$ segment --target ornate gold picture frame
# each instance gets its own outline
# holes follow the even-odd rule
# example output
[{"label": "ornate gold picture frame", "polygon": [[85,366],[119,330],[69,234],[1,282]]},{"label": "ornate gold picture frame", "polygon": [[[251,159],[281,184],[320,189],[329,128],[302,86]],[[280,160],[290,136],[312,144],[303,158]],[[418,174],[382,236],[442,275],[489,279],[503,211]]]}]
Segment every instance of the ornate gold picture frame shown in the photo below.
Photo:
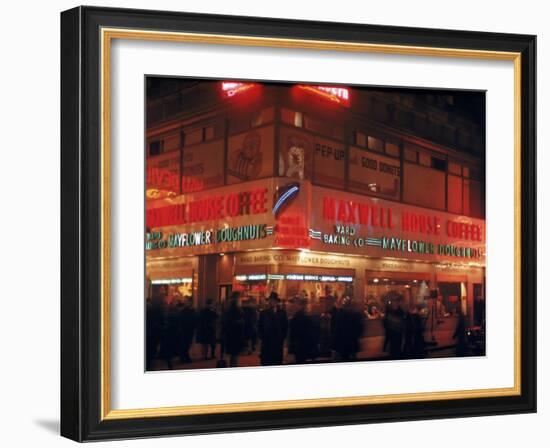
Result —
[{"label": "ornate gold picture frame", "polygon": [[[466,416],[535,411],[536,384],[535,309],[536,270],[535,123],[535,36],[400,28],[349,24],[306,22],[162,12],[79,7],[62,13],[61,55],[62,95],[62,332],[62,435],[78,441],[178,434],[359,423],[453,416]],[[240,46],[243,50],[264,47],[337,52],[394,54],[415,57],[426,56],[512,62],[514,73],[514,179],[509,179],[514,185],[514,286],[512,290],[514,305],[514,387],[328,398],[194,405],[123,409],[114,409],[111,405],[111,278],[111,230],[111,155],[112,45],[117,39]]]}]

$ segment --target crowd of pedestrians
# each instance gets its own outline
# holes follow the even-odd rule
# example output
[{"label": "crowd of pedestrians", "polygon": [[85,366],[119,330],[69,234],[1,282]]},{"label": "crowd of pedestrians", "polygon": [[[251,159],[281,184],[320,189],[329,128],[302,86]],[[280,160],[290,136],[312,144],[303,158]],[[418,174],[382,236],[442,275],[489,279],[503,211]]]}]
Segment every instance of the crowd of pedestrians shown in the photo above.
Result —
[{"label": "crowd of pedestrians", "polygon": [[[300,296],[284,302],[273,291],[260,307],[254,299],[243,297],[236,291],[220,306],[216,307],[214,300],[208,299],[202,309],[195,311],[191,297],[179,297],[167,304],[162,290],[147,302],[146,337],[146,354],[147,370],[152,369],[155,360],[164,362],[167,368],[172,369],[175,360],[185,364],[200,360],[214,360],[217,367],[239,366],[239,357],[246,355],[258,356],[259,364],[269,366],[290,363],[302,364],[310,362],[355,361],[361,351],[361,342],[368,319],[365,312],[349,297],[338,298],[329,296],[323,298],[323,309],[313,311],[306,297]],[[426,348],[424,339],[425,319],[419,314],[419,308],[414,306],[404,311],[401,300],[396,299],[386,304],[382,320],[384,335],[383,350],[387,359],[423,358]],[[455,334],[462,355],[463,350],[462,331],[461,327]],[[194,342],[200,347],[200,354],[193,359],[190,352]]]}]

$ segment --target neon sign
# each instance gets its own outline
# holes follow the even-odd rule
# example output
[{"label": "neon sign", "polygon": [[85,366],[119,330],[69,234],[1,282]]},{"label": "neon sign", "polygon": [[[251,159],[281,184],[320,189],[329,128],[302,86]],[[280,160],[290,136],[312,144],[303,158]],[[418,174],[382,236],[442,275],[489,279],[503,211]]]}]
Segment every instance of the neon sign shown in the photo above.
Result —
[{"label": "neon sign", "polygon": [[349,283],[353,282],[353,277],[351,276],[316,275],[312,274],[262,274],[251,274],[247,275],[237,275],[234,277],[236,281],[251,281],[274,280],[306,281],[335,282],[342,282]]},{"label": "neon sign", "polygon": [[284,204],[289,202],[298,195],[300,188],[300,183],[294,182],[278,188],[277,189],[274,196],[274,205],[272,211],[273,215],[277,218],[280,213],[286,207],[283,207]]},{"label": "neon sign", "polygon": [[261,188],[252,190],[235,193],[231,193],[224,195],[215,195],[193,200],[188,202],[161,207],[148,209],[146,212],[146,218],[147,226],[152,228],[165,226],[187,224],[204,221],[213,220],[220,220],[227,217],[262,214],[267,212],[266,206],[267,198],[267,188]]},{"label": "neon sign", "polygon": [[182,192],[187,193],[198,191],[204,189],[204,181],[188,176],[180,176],[177,174],[168,170],[156,167],[147,167],[146,174],[146,184],[148,187],[148,197],[155,199],[159,197],[159,194],[153,194],[158,189],[169,189],[171,190],[169,195],[173,195],[180,191],[180,181]]},{"label": "neon sign", "polygon": [[364,202],[359,202],[351,200],[336,199],[331,197],[324,197],[323,204],[323,218],[328,221],[339,222],[349,224],[355,224],[368,225],[373,227],[394,228],[393,212],[392,208],[386,207]]},{"label": "neon sign", "polygon": [[254,83],[231,82],[227,82],[223,81],[221,86],[224,96],[228,98],[232,97],[247,90],[248,90],[254,86]]},{"label": "neon sign", "polygon": [[403,253],[406,252],[426,254],[435,254],[463,258],[481,258],[482,255],[481,250],[471,247],[460,246],[448,244],[435,244],[430,242],[392,237],[383,237],[381,248],[385,250],[389,250]]},{"label": "neon sign", "polygon": [[294,214],[290,215],[286,214],[277,219],[277,222],[274,229],[275,231],[275,245],[279,247],[294,248],[309,248],[310,242],[308,235],[308,229],[305,222],[305,216],[302,214]]},{"label": "neon sign", "polygon": [[249,275],[237,275],[234,277],[236,281],[260,281],[268,279],[266,274],[251,274]]},{"label": "neon sign", "polygon": [[173,284],[185,284],[192,283],[192,278],[173,278],[171,279],[166,279],[152,280],[151,283],[152,285]]},{"label": "neon sign", "polygon": [[329,100],[345,106],[350,106],[350,90],[345,87],[332,86],[306,85],[299,85],[300,88],[316,94],[321,96]]},{"label": "neon sign", "polygon": [[286,274],[285,277],[286,280],[305,281],[335,282],[353,282],[353,276],[341,276],[325,275],[303,274]]},{"label": "neon sign", "polygon": [[179,248],[197,246],[202,246],[214,244],[227,243],[264,239],[273,235],[273,228],[264,224],[249,225],[234,227],[226,227],[215,230],[211,229],[198,231],[171,233],[166,236],[161,232],[151,232],[146,234],[146,250],[153,250],[171,248]]}]

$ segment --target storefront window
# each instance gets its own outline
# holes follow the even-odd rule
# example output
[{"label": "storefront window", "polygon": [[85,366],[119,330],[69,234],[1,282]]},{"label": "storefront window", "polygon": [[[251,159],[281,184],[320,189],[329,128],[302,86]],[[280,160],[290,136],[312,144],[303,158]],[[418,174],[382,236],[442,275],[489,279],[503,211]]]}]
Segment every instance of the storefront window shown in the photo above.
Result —
[{"label": "storefront window", "polygon": [[254,299],[258,305],[262,305],[271,292],[276,292],[291,314],[298,301],[302,299],[307,299],[311,313],[320,314],[325,311],[326,306],[339,302],[345,297],[353,298],[353,289],[354,277],[349,275],[338,275],[338,273],[330,273],[328,269],[326,274],[306,274],[300,273],[235,275],[232,287],[232,291],[239,291],[243,297]]},{"label": "storefront window", "polygon": [[184,277],[182,278],[177,278],[155,279],[150,282],[150,297],[162,297],[167,305],[176,303],[181,301],[187,297],[193,297],[193,281],[192,277]]},{"label": "storefront window", "polygon": [[372,277],[367,279],[365,290],[364,306],[367,319],[376,319],[384,317],[388,306],[393,302],[397,301],[403,310],[408,310],[413,307],[416,307],[421,315],[427,315],[428,309],[426,300],[429,295],[429,282],[425,280],[415,279],[384,278]]},{"label": "storefront window", "polygon": [[255,300],[256,304],[261,304],[269,294],[268,292],[267,277],[265,274],[259,274],[255,275],[239,275],[235,276],[231,291],[236,291],[240,293],[242,297]]}]

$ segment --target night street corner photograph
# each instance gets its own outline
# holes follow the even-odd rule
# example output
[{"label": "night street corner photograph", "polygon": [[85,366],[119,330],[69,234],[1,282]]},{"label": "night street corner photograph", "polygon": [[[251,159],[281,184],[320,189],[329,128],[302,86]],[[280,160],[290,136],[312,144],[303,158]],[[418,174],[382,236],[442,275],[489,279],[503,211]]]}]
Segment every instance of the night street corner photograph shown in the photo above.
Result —
[{"label": "night street corner photograph", "polygon": [[147,76],[146,82],[146,151],[144,247],[146,278],[144,293],[146,371],[314,364],[341,362],[370,362],[412,359],[485,356],[485,279],[486,255],[485,196],[485,92],[324,84]]}]

